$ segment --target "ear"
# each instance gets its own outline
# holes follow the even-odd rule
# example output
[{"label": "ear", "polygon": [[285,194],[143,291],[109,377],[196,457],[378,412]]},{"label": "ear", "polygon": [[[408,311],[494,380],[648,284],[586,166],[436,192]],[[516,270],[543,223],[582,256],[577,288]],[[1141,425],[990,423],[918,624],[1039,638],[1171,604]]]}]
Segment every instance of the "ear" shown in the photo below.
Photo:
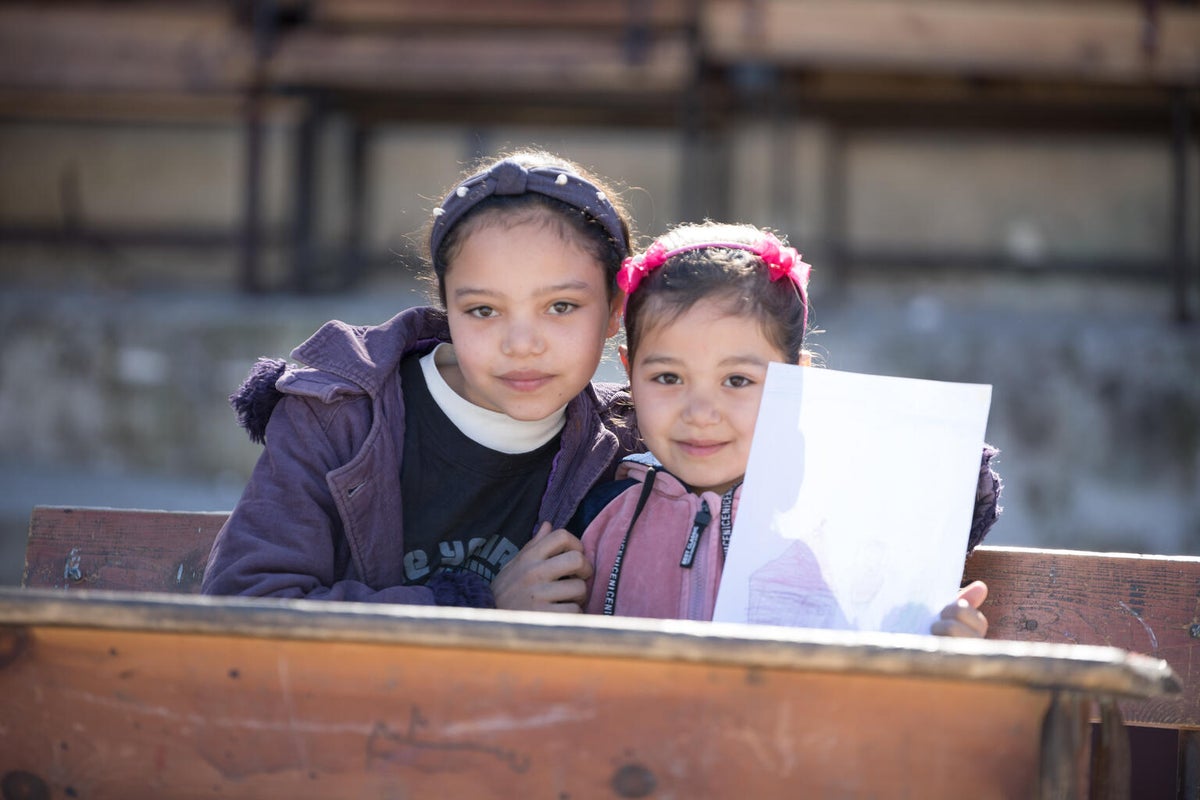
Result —
[{"label": "ear", "polygon": [[630,368],[628,354],[628,347],[624,344],[618,345],[618,352],[622,365],[625,370],[627,378],[630,377]]},{"label": "ear", "polygon": [[625,305],[626,295],[624,291],[618,290],[611,301],[608,321],[605,338],[610,338],[614,336],[619,332],[622,313]]},{"label": "ear", "polygon": [[811,366],[812,356],[811,352],[806,350],[801,350],[797,362],[798,366]]}]

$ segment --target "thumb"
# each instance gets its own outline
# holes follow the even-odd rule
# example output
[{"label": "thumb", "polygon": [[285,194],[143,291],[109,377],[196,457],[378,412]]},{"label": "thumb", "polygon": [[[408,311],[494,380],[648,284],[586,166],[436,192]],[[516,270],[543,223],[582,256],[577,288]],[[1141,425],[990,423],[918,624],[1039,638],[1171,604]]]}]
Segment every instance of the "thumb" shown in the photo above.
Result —
[{"label": "thumb", "polygon": [[542,537],[549,533],[552,529],[552,524],[548,521],[543,521],[540,525],[533,537],[534,540]]},{"label": "thumb", "polygon": [[988,588],[984,582],[976,580],[959,590],[957,599],[965,601],[971,608],[978,609],[986,599],[988,594]]}]

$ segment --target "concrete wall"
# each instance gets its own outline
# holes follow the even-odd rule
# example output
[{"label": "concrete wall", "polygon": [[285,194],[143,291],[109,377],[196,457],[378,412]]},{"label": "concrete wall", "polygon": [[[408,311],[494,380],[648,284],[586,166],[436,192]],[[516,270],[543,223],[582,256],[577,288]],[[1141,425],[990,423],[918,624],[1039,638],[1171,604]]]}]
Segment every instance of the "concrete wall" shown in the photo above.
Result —
[{"label": "concrete wall", "polygon": [[[819,260],[829,215],[822,202],[831,133],[816,121],[775,129],[748,124],[733,135],[731,216],[779,227],[814,261],[814,340],[830,368],[993,384],[989,439],[1002,450],[1006,511],[992,542],[1200,555],[1200,331],[1170,322],[1171,288],[1163,281],[1054,274],[1035,267],[1053,256],[1153,258],[1167,254],[1170,163],[1165,140],[1056,138],[1013,140],[967,134],[866,133],[847,140],[848,231],[855,246],[1001,250],[1031,269],[1014,273],[872,271],[846,276]],[[9,556],[0,555],[0,579],[13,580],[28,510],[35,503],[227,509],[234,502],[259,450],[241,435],[224,400],[257,355],[283,355],[328,317],[375,323],[424,298],[404,261],[439,194],[477,150],[532,143],[561,151],[622,183],[642,232],[653,234],[679,219],[682,162],[675,132],[555,129],[399,127],[382,131],[371,146],[369,246],[388,263],[352,292],[314,297],[237,295],[235,251],[190,252],[119,247],[0,246],[0,507]],[[0,124],[0,226],[82,220],[99,224],[232,225],[238,219],[241,151],[236,129],[229,125],[157,126]],[[268,220],[282,223],[290,194],[283,120],[274,128],[269,166]],[[335,235],[345,199],[333,161],[326,164],[322,233]],[[880,476],[904,466],[900,456],[880,459]],[[325,147],[337,148],[336,125]]]}]

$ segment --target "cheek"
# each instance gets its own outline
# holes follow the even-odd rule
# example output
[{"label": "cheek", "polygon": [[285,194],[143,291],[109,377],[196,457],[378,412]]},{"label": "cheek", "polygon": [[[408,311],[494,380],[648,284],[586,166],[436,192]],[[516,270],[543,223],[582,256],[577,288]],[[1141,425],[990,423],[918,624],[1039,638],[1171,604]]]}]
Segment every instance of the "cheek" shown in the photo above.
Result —
[{"label": "cheek", "polygon": [[640,392],[632,391],[633,400],[639,427],[644,435],[653,436],[669,427],[676,415],[673,405],[663,397],[655,397],[653,392]]},{"label": "cheek", "polygon": [[479,359],[483,353],[489,352],[490,348],[488,338],[478,327],[464,324],[457,325],[450,323],[450,337],[457,357],[461,365],[468,366]]}]

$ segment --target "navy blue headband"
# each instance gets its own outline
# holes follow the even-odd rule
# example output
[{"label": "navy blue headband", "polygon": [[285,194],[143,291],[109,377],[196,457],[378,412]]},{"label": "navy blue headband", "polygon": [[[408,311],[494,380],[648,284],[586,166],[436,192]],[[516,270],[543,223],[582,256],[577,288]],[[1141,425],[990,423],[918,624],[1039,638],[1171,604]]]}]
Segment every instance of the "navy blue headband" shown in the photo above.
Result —
[{"label": "navy blue headband", "polygon": [[434,218],[430,236],[430,251],[436,265],[439,250],[446,235],[468,212],[485,199],[492,196],[510,196],[535,193],[556,199],[582,211],[602,226],[614,243],[622,259],[628,254],[625,238],[625,229],[618,213],[605,194],[593,184],[574,172],[550,166],[540,166],[529,169],[512,159],[504,159],[488,170],[469,177],[448,194],[439,207],[433,210]]}]

